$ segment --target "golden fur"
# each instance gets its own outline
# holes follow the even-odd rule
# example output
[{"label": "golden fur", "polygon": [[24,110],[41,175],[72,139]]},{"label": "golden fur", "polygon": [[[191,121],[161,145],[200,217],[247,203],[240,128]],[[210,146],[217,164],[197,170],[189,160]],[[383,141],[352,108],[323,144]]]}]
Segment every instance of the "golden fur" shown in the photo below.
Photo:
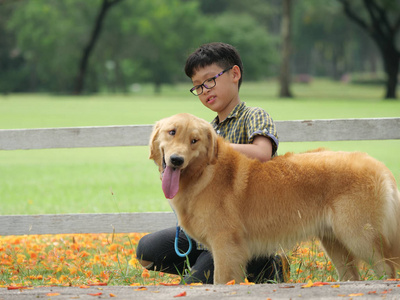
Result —
[{"label": "golden fur", "polygon": [[[222,138],[218,137],[209,123],[190,114],[179,114],[156,122],[150,141],[150,158],[154,160],[162,175],[166,166],[180,169],[179,190],[170,202],[177,215],[179,223],[189,235],[209,248],[213,255],[215,268],[214,284],[223,284],[234,278],[237,282],[243,280],[244,268],[251,257],[275,253],[278,249],[291,247],[298,242],[317,236],[337,269],[340,280],[359,280],[357,265],[361,261],[368,263],[378,275],[394,278],[400,265],[400,195],[393,175],[382,163],[363,153],[336,152],[320,150],[301,154],[288,154],[274,158],[265,164],[250,158],[236,151]],[[173,164],[171,157],[180,157],[179,167]]]}]

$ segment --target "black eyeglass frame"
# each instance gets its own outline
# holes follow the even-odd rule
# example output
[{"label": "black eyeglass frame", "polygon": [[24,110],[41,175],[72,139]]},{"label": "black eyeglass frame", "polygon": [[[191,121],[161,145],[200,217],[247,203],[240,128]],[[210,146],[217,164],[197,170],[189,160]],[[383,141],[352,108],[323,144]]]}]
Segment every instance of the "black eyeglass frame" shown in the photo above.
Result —
[{"label": "black eyeglass frame", "polygon": [[[213,77],[210,78],[205,80],[202,84],[198,85],[195,86],[190,89],[190,91],[194,96],[198,96],[202,94],[204,90],[203,87],[210,89],[216,86],[216,82],[215,79],[219,77],[225,73],[226,72],[233,68],[233,66],[232,66],[228,68],[223,70],[223,71]],[[201,88],[201,92],[200,93],[196,93],[195,91],[200,88]],[[213,84],[206,85],[205,83],[211,81]]]}]

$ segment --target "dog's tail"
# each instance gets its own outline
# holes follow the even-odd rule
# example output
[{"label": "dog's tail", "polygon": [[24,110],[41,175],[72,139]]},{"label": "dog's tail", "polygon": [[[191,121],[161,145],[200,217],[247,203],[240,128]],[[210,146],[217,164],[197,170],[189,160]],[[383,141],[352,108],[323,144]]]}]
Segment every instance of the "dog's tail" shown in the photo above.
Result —
[{"label": "dog's tail", "polygon": [[400,191],[395,186],[394,190],[393,197],[394,208],[396,213],[396,228],[394,228],[395,232],[395,233],[392,240],[391,239],[392,244],[392,248],[393,260],[394,265],[397,270],[400,271]]}]

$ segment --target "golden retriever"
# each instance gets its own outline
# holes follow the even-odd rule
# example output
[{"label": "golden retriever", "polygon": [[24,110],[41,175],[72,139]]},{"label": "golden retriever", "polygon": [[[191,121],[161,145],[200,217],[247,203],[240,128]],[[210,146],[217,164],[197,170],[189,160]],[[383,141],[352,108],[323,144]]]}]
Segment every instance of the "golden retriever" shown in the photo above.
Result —
[{"label": "golden retriever", "polygon": [[155,124],[150,140],[150,157],[158,166],[162,179],[162,188],[176,213],[180,225],[190,236],[210,249],[214,260],[214,284],[224,284],[233,279],[238,282],[244,279],[246,264],[252,257],[275,253],[279,248],[287,249],[298,242],[318,237],[337,270],[340,280],[359,280],[358,265],[361,260],[368,263],[378,276],[394,278],[400,265],[400,196],[394,176],[385,165],[363,153],[319,151],[279,156],[265,163],[249,158],[233,149],[223,138],[218,137],[209,123],[190,114],[180,114],[161,120]]}]

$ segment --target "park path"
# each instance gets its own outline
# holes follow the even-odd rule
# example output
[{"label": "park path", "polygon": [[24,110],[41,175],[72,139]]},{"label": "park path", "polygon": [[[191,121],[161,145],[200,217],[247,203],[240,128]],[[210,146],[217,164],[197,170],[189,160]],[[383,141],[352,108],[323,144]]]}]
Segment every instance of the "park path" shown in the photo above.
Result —
[{"label": "park path", "polygon": [[324,285],[316,283],[307,285],[308,287],[303,284],[271,284],[249,285],[223,285],[215,286],[211,285],[191,286],[150,286],[142,287],[120,286],[109,286],[82,288],[78,287],[35,287],[30,289],[12,290],[5,288],[0,288],[0,300],[17,299],[53,299],[57,300],[72,299],[107,299],[111,298],[120,299],[139,299],[143,300],[174,299],[195,299],[218,300],[222,298],[231,299],[273,299],[302,299],[352,299],[356,300],[369,299],[400,299],[400,281],[363,281],[361,282],[343,282],[331,283]]}]

